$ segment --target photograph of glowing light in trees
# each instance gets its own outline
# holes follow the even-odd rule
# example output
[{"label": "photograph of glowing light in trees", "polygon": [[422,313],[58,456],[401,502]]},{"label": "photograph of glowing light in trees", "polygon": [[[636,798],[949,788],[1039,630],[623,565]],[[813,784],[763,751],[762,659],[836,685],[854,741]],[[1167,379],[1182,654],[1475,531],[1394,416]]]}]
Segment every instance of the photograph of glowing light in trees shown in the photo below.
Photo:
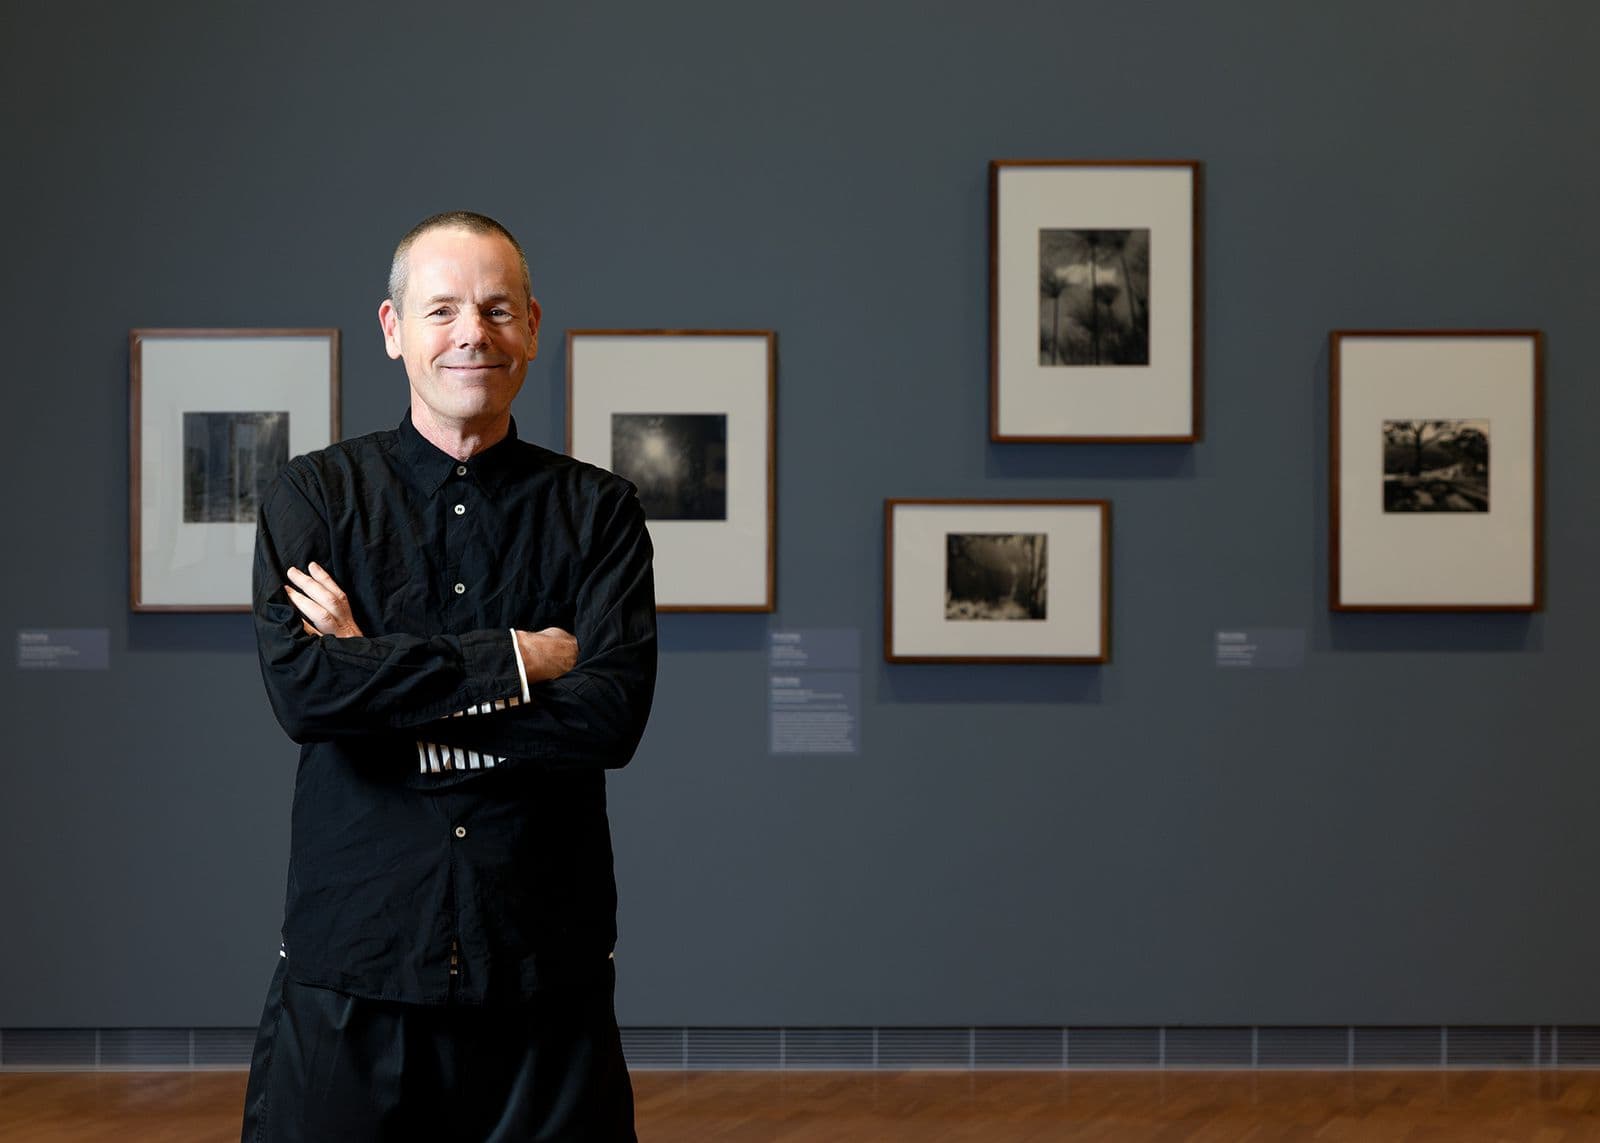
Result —
[{"label": "photograph of glowing light in trees", "polygon": [[612,471],[634,483],[647,518],[659,520],[725,520],[727,516],[727,417],[723,414],[612,414]]},{"label": "photograph of glowing light in trees", "polygon": [[1039,283],[1040,305],[1039,364],[1045,366],[1149,364],[1150,229],[1040,229],[1039,234]]},{"label": "photograph of glowing light in trees", "polygon": [[632,484],[651,536],[657,611],[771,612],[775,609],[776,527],[776,333],[764,330],[646,330],[600,329],[567,332],[567,451],[573,458],[610,470]]}]

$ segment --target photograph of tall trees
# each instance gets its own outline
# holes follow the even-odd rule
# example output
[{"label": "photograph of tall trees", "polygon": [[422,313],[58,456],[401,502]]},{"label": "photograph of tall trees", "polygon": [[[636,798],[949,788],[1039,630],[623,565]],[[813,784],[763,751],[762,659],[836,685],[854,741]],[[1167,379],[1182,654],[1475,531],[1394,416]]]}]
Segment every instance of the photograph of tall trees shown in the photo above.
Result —
[{"label": "photograph of tall trees", "polygon": [[946,620],[1044,620],[1046,616],[1047,588],[1046,535],[1022,533],[948,533],[947,538],[945,613]]},{"label": "photograph of tall trees", "polygon": [[1448,419],[1444,420],[1383,420],[1383,499],[1385,512],[1455,512],[1482,513],[1489,512],[1489,420]]},{"label": "photograph of tall trees", "polygon": [[289,413],[285,411],[255,412],[184,412],[182,416],[184,457],[183,468],[183,522],[188,523],[255,523],[258,507],[272,481],[289,459]]},{"label": "photograph of tall trees", "polygon": [[1041,366],[1148,365],[1150,348],[1150,268],[1151,238],[1149,229],[1039,229],[1039,362]]}]

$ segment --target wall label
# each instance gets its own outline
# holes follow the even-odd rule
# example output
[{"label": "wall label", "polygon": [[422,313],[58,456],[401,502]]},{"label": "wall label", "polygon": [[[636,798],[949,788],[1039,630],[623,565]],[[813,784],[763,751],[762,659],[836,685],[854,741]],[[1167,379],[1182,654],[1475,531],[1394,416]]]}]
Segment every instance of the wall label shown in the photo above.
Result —
[{"label": "wall label", "polygon": [[109,628],[63,628],[58,629],[19,629],[17,633],[17,666],[19,670],[109,670]]},{"label": "wall label", "polygon": [[769,751],[773,754],[859,754],[859,723],[861,707],[860,630],[853,628],[772,631],[769,638]]},{"label": "wall label", "polygon": [[1306,634],[1303,628],[1260,628],[1248,629],[1218,629],[1215,633],[1215,663],[1218,668],[1235,669],[1296,669],[1304,666],[1306,650]]}]

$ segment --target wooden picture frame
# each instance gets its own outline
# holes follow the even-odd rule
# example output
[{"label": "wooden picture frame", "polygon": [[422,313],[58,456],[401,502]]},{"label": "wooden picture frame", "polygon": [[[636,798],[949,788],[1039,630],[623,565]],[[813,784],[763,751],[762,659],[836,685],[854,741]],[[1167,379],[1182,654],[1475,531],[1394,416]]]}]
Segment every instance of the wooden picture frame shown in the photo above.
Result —
[{"label": "wooden picture frame", "polygon": [[1110,501],[1101,500],[1013,499],[891,499],[885,501],[884,641],[886,661],[897,663],[1106,663],[1110,652]]},{"label": "wooden picture frame", "polygon": [[1543,334],[1536,330],[1395,330],[1334,330],[1330,335],[1330,607],[1335,611],[1404,612],[1535,612],[1543,607]]},{"label": "wooden picture frame", "polygon": [[567,332],[567,451],[573,456],[622,475],[638,486],[655,550],[657,609],[662,612],[772,612],[775,608],[776,548],[776,334],[769,330],[670,330],[579,329]]},{"label": "wooden picture frame", "polygon": [[995,442],[1194,443],[1201,436],[1203,343],[1202,166],[1195,160],[1065,160],[1021,159],[990,162],[990,439]]},{"label": "wooden picture frame", "polygon": [[340,438],[339,331],[335,329],[137,329],[130,331],[130,606],[134,612],[248,612],[250,608],[256,506],[269,483],[289,457],[322,448]]}]

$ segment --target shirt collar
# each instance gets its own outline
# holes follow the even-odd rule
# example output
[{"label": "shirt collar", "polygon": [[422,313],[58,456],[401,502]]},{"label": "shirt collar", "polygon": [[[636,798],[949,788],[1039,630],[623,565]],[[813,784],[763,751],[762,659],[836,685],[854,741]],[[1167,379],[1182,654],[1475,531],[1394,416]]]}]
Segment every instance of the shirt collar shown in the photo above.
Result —
[{"label": "shirt collar", "polygon": [[415,429],[409,407],[397,430],[397,451],[407,474],[422,491],[432,495],[456,474],[457,467],[466,466],[465,478],[475,479],[491,491],[498,490],[511,466],[518,436],[515,420],[511,419],[506,437],[489,448],[462,462],[439,449]]}]

